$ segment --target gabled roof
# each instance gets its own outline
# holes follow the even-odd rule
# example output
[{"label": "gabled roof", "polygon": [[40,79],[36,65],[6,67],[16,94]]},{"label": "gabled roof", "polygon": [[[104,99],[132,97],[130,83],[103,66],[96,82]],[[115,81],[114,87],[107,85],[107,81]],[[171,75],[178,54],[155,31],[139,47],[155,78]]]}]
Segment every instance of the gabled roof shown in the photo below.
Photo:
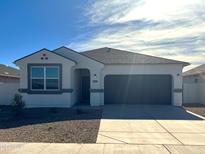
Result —
[{"label": "gabled roof", "polygon": [[76,63],[78,63],[65,54],[67,53],[58,52],[60,48],[61,49],[65,49],[76,53],[103,64],[181,64],[184,66],[190,65],[188,64],[190,63],[180,61],[162,58],[148,55],[142,54],[137,53],[123,50],[115,49],[106,47],[92,50],[86,51],[80,53],[68,48],[63,46],[64,47],[61,47],[52,51],[45,49],[45,48],[26,56],[19,59],[14,62],[14,63],[42,51],[43,50],[45,50],[52,53],[70,60]]},{"label": "gabled roof", "polygon": [[19,78],[19,70],[12,67],[1,64],[0,65],[0,76],[13,77]]},{"label": "gabled roof", "polygon": [[78,63],[77,62],[69,58],[55,52],[53,52],[45,48],[44,48],[40,50],[28,55],[14,61],[15,64],[16,62],[22,60],[35,54],[42,51],[46,51],[54,54],[69,60],[73,61],[74,63]]},{"label": "gabled roof", "polygon": [[[101,63],[103,63],[91,57],[81,54],[81,53],[69,48],[65,46],[61,46],[63,47],[60,47],[52,51],[55,53],[63,56],[69,58],[69,57],[66,53],[66,51],[70,51],[81,56],[86,57],[89,59],[90,59],[97,62]],[[60,49],[64,49],[64,52],[63,53],[58,51],[60,51]]]},{"label": "gabled roof", "polygon": [[105,47],[103,48],[101,48],[88,51],[81,52],[81,54],[92,58],[105,64],[182,64],[185,66],[189,65],[189,63],[168,59],[157,57],[141,54],[128,51],[127,51],[116,49]]},{"label": "gabled roof", "polygon": [[205,73],[205,64],[203,64],[190,70],[183,73],[183,76],[187,76],[200,74]]}]

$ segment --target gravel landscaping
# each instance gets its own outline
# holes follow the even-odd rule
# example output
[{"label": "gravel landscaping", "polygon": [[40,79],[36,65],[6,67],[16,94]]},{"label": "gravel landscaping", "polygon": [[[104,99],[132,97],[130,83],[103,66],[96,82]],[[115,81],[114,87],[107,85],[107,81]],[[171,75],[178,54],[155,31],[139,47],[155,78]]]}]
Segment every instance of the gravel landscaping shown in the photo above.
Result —
[{"label": "gravel landscaping", "polygon": [[[85,109],[71,108],[72,109],[64,108],[41,108],[25,109],[20,112],[13,111],[11,107],[4,106],[0,106],[0,142],[36,142],[59,143],[96,143],[98,131],[99,131],[100,120],[102,116],[102,110],[99,108],[89,108]],[[197,104],[191,104],[183,106],[187,110],[203,116],[205,117],[205,105]]]},{"label": "gravel landscaping", "polygon": [[32,142],[65,143],[95,143],[96,141],[100,123],[101,113],[101,109],[83,110],[75,109],[47,108],[25,109],[19,113],[14,112],[11,108],[5,107],[0,107],[0,142]]},{"label": "gravel landscaping", "polygon": [[201,104],[185,104],[184,107],[185,109],[192,112],[205,117],[205,105]]}]

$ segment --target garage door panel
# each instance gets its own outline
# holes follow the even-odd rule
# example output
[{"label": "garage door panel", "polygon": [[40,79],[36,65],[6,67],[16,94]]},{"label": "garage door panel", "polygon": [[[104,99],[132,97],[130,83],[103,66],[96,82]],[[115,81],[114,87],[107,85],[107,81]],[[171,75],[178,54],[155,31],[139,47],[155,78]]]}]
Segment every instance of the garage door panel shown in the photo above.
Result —
[{"label": "garage door panel", "polygon": [[171,104],[171,87],[172,83],[171,76],[169,75],[107,75],[104,80],[105,98],[105,104]]}]

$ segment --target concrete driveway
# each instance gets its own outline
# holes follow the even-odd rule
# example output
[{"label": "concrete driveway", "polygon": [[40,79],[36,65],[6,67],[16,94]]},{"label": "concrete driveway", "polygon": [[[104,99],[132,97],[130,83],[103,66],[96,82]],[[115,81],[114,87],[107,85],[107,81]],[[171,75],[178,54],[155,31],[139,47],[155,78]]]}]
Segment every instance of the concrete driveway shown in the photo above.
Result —
[{"label": "concrete driveway", "polygon": [[103,107],[103,113],[97,140],[97,144],[69,144],[47,143],[0,143],[0,153],[6,153],[17,154],[21,153],[34,154],[41,154],[54,153],[65,154],[69,153],[76,154],[104,154],[102,153],[111,154],[139,153],[156,154],[178,154],[182,153],[191,154],[200,154],[205,153],[205,121],[202,117],[186,112],[183,108],[171,106],[151,106],[133,105],[119,106],[111,105]]},{"label": "concrete driveway", "polygon": [[146,145],[124,144],[70,144],[50,143],[0,143],[0,153],[3,154],[23,154],[21,153],[30,154],[82,154],[171,154],[169,153],[176,154],[204,154],[205,152],[205,146],[193,146],[171,145]]},{"label": "concrete driveway", "polygon": [[164,145],[205,145],[205,120],[203,120],[203,117],[199,117],[188,112],[180,107],[169,106],[165,106],[133,105],[109,105],[103,107],[103,114],[98,134],[97,143],[121,143],[131,144]]}]

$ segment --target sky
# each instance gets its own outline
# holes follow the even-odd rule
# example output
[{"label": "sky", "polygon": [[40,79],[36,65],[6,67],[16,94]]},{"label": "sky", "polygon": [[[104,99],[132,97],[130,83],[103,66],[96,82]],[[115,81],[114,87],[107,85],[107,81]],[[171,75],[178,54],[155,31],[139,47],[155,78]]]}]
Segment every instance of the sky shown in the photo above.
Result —
[{"label": "sky", "polygon": [[16,66],[12,62],[17,59],[36,51],[45,48],[52,50],[61,46],[66,46],[79,52],[102,47],[108,47],[127,50],[139,53],[163,57],[183,61],[190,62],[191,66],[184,68],[187,70],[199,65],[205,63],[205,0],[125,0],[49,0],[2,0],[0,3],[0,63],[12,66]]}]

